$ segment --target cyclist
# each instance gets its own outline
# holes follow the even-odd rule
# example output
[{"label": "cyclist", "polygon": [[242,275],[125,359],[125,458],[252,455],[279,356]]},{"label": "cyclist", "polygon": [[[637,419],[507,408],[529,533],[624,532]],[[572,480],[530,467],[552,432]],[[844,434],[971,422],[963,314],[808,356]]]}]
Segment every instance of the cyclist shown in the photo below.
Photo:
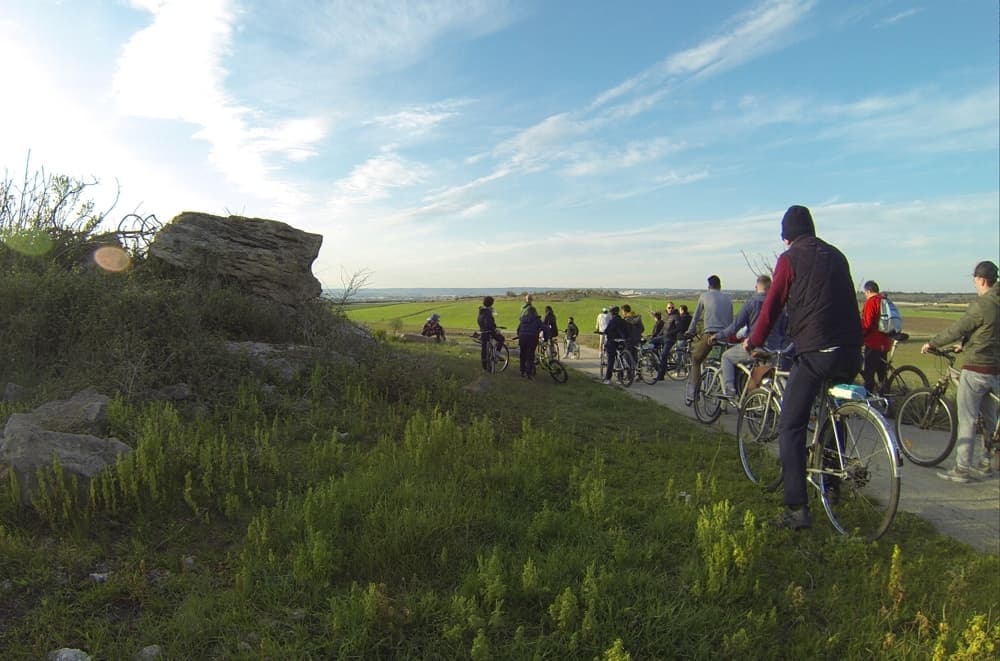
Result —
[{"label": "cyclist", "polygon": [[879,382],[884,382],[887,374],[887,354],[893,345],[888,335],[879,330],[879,321],[881,314],[881,299],[883,298],[878,285],[875,281],[869,280],[862,285],[865,301],[861,315],[861,322],[864,346],[863,368],[861,374],[865,388],[870,392],[875,392],[875,376]]},{"label": "cyclist", "polygon": [[567,340],[565,357],[568,358],[571,352],[575,352],[576,346],[576,341],[579,334],[579,329],[575,322],[573,317],[571,316],[568,321],[567,327],[565,330],[566,340]]},{"label": "cyclist", "polygon": [[812,404],[827,380],[851,382],[860,370],[862,337],[859,311],[849,264],[845,256],[835,247],[816,237],[813,219],[808,208],[793,204],[783,216],[781,237],[789,248],[777,258],[773,282],[767,293],[758,318],[744,344],[746,351],[763,345],[785,308],[788,316],[788,334],[796,347],[796,354],[783,395],[778,423],[779,454],[782,465],[785,511],[772,525],[791,529],[810,528],[812,523],[806,492],[806,460],[807,428]]},{"label": "cyclist", "polygon": [[641,343],[644,330],[644,325],[641,316],[633,311],[628,303],[622,306],[622,317],[628,325],[628,340],[627,345],[632,356],[633,364],[638,364],[638,348]]},{"label": "cyclist", "polygon": [[961,350],[965,355],[958,386],[957,404],[958,426],[955,450],[955,466],[947,471],[937,472],[940,478],[966,484],[975,478],[989,477],[992,473],[988,450],[977,463],[975,459],[975,426],[977,414],[981,414],[988,431],[996,426],[997,408],[988,396],[989,392],[1000,393],[1000,289],[997,265],[989,260],[976,264],[973,275],[974,284],[978,295],[969,305],[964,315],[945,330],[935,336],[921,348],[923,353],[961,339],[963,344],[955,351]]},{"label": "cyclist", "polygon": [[611,318],[611,315],[608,308],[604,307],[601,312],[597,315],[595,323],[595,332],[600,335],[600,351],[605,351],[606,339],[605,332]]},{"label": "cyclist", "polygon": [[688,337],[692,336],[704,314],[704,336],[691,347],[691,367],[685,400],[687,406],[691,405],[700,385],[702,363],[711,349],[713,336],[733,322],[733,304],[729,295],[721,292],[721,281],[718,275],[712,275],[707,278],[708,288],[700,297],[688,331]]},{"label": "cyclist", "polygon": [[662,337],[663,331],[664,333],[665,323],[662,313],[658,311],[652,313],[655,320],[650,336],[650,341]]},{"label": "cyclist", "polygon": [[[744,304],[735,320],[720,332],[715,339],[726,341],[733,336],[740,336],[743,331],[749,332],[759,315],[772,280],[769,275],[760,275],[756,280],[754,293]],[[752,363],[752,357],[741,344],[736,344],[725,351],[721,358],[721,366],[725,397],[732,399],[738,395],[735,385],[737,363]],[[780,350],[785,344],[784,337],[787,321],[783,313],[767,338],[766,347],[771,350]]]},{"label": "cyclist", "polygon": [[503,346],[504,338],[497,328],[493,311],[494,299],[491,295],[483,298],[483,303],[479,310],[477,321],[480,335],[482,367],[489,372],[490,367],[487,359],[489,342],[491,337],[495,338],[498,348]]},{"label": "cyclist", "polygon": [[519,363],[521,376],[533,380],[535,372],[535,354],[538,343],[539,335],[542,329],[542,321],[533,303],[532,294],[527,294],[521,310],[517,331],[519,347]]},{"label": "cyclist", "polygon": [[615,357],[617,349],[617,344],[616,339],[628,340],[629,330],[628,325],[620,315],[620,311],[617,305],[610,308],[610,319],[604,333],[605,341],[605,349],[607,356],[607,365],[603,383],[609,386],[612,382],[611,379],[615,362]]},{"label": "cyclist", "polygon": [[677,339],[678,335],[687,329],[682,329],[681,315],[672,302],[668,302],[665,307],[666,315],[663,333],[651,340],[652,345],[660,347],[660,362],[656,378],[657,381],[662,381],[665,376],[668,365],[670,351]]},{"label": "cyclist", "polygon": [[558,325],[556,316],[551,305],[545,307],[545,313],[542,320],[542,327],[543,339],[546,343],[546,350],[550,351],[549,355],[553,358],[559,357],[555,353],[555,349],[550,341],[558,336]]}]

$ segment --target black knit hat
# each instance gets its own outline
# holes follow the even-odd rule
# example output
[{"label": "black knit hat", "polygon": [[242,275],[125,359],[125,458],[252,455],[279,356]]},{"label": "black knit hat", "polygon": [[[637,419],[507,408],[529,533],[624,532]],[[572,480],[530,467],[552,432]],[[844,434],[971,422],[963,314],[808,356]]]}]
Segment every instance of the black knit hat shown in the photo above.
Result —
[{"label": "black knit hat", "polygon": [[788,241],[793,241],[802,235],[815,236],[815,229],[813,220],[809,209],[803,206],[797,205],[792,205],[785,213],[782,219],[782,227],[781,238]]}]

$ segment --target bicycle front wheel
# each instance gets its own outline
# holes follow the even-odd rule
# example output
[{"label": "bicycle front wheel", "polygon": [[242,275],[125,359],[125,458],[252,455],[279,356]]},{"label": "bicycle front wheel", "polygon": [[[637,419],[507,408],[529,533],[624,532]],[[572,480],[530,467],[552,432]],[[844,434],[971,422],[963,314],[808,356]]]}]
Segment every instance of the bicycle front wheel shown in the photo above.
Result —
[{"label": "bicycle front wheel", "polygon": [[640,353],[639,362],[639,376],[642,381],[647,384],[652,385],[656,383],[656,379],[659,367],[659,361],[658,356],[654,350],[646,350]]},{"label": "bicycle front wheel", "polygon": [[707,366],[702,371],[700,384],[693,405],[697,419],[703,423],[710,424],[714,422],[720,417],[722,409],[722,400],[721,375],[718,367],[712,366]]},{"label": "bicycle front wheel", "polygon": [[774,491],[781,484],[782,466],[779,458],[778,443],[777,422],[780,411],[780,401],[767,388],[757,388],[747,394],[738,412],[737,435],[740,457],[745,473],[750,480],[768,491]]},{"label": "bicycle front wheel", "polygon": [[841,534],[858,536],[866,541],[874,541],[883,535],[892,523],[897,509],[900,490],[900,461],[885,419],[868,405],[854,402],[847,402],[836,408],[825,423],[819,437],[821,452],[812,452],[812,465],[810,472],[814,482],[820,489],[823,506],[832,524]]},{"label": "bicycle front wheel", "polygon": [[548,361],[547,368],[549,373],[555,382],[560,384],[565,383],[568,379],[568,373],[566,369],[560,361],[553,359]]},{"label": "bicycle front wheel", "polygon": [[676,344],[671,350],[668,360],[668,368],[666,374],[671,380],[678,381],[683,381],[687,379],[690,373],[690,354],[684,349],[678,350]]},{"label": "bicycle front wheel", "polygon": [[495,352],[495,373],[503,372],[509,364],[510,360],[509,350],[506,344],[497,348]]},{"label": "bicycle front wheel", "polygon": [[911,392],[899,403],[895,420],[895,429],[901,452],[912,462],[921,466],[935,466],[949,456],[956,442],[957,434],[957,415],[950,402],[942,397],[932,389],[918,389]]},{"label": "bicycle front wheel", "polygon": [[919,368],[909,365],[904,365],[893,370],[882,384],[879,390],[879,394],[886,398],[889,403],[888,415],[892,417],[896,415],[901,401],[909,393],[920,388],[926,388],[930,385],[926,376]]}]

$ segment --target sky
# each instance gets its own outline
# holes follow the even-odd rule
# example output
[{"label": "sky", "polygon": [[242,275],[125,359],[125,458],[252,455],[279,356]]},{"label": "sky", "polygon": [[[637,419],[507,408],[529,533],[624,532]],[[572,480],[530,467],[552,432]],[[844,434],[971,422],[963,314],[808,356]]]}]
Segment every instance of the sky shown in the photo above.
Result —
[{"label": "sky", "polygon": [[972,292],[971,269],[980,260],[1000,261],[1000,22],[997,0],[636,0],[624,3],[589,0],[0,0],[0,62],[5,62],[0,107],[0,169],[17,182],[32,168],[101,182],[90,190],[99,206],[119,195],[110,220],[135,212],[167,222],[184,210],[275,219],[324,238],[313,272],[325,287],[338,288],[354,274],[366,273],[371,287],[485,287],[703,288],[708,274],[720,274],[724,288],[752,289],[755,271],[781,253],[780,218],[791,203],[811,207],[819,235],[845,252],[858,285],[873,278],[887,291]]}]

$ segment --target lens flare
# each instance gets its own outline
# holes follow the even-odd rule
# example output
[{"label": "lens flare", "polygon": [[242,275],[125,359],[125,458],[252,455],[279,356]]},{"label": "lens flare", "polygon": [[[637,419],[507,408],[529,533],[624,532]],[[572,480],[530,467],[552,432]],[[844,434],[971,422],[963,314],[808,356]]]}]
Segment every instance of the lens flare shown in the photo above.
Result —
[{"label": "lens flare", "polygon": [[126,251],[119,247],[115,246],[102,246],[95,250],[93,257],[95,263],[101,268],[107,271],[114,272],[121,272],[127,269],[130,265],[130,258]]}]

